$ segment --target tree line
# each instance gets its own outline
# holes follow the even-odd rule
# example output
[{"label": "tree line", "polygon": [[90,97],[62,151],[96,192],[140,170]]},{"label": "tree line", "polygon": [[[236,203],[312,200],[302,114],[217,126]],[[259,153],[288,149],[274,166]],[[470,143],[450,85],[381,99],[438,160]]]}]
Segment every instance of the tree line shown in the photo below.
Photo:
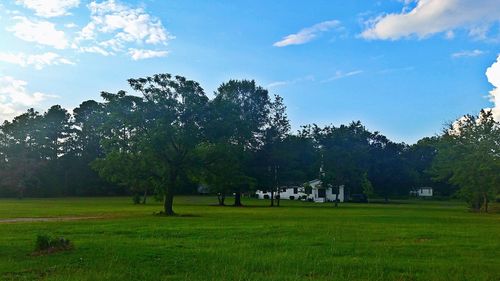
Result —
[{"label": "tree line", "polygon": [[[231,80],[220,85],[211,100],[197,82],[168,74],[158,74],[148,77],[127,80],[133,94],[122,91],[115,93],[101,92],[102,102],[92,100],[84,101],[70,113],[59,105],[54,105],[42,114],[32,109],[0,125],[0,196],[88,196],[140,194],[145,202],[149,194],[163,199],[165,215],[174,215],[173,200],[175,195],[195,192],[200,183],[218,196],[218,203],[224,206],[226,196],[234,196],[235,205],[240,207],[242,194],[250,193],[256,189],[277,192],[281,186],[299,185],[320,176],[325,183],[334,186],[344,185],[351,194],[364,194],[370,197],[388,198],[408,195],[412,187],[433,186],[435,194],[443,197],[458,196],[465,199],[474,210],[488,210],[488,204],[500,191],[500,127],[489,111],[483,111],[477,116],[467,115],[447,126],[440,135],[424,138],[412,145],[394,142],[378,132],[369,131],[360,121],[338,126],[307,125],[292,134],[283,98],[278,95],[271,96],[266,89],[249,80]],[[324,172],[319,175],[320,165]],[[272,195],[271,204],[276,204]]]}]

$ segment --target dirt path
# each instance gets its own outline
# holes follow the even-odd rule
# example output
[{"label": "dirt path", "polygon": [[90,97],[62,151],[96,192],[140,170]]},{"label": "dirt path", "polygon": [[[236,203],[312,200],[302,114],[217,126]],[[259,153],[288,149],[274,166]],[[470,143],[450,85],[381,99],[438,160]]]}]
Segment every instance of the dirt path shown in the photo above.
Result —
[{"label": "dirt path", "polygon": [[94,219],[98,219],[105,218],[102,216],[89,216],[87,217],[36,217],[14,218],[6,218],[4,219],[0,218],[0,223],[9,223],[28,222],[41,222],[62,221],[70,221],[81,220]]}]

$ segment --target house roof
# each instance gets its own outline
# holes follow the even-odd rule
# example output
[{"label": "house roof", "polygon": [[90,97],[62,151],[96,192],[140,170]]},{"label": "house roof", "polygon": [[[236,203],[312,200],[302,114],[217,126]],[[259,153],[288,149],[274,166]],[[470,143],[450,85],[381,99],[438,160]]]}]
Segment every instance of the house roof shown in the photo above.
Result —
[{"label": "house roof", "polygon": [[315,184],[314,185],[321,183],[321,180],[317,179],[313,179],[315,180],[312,180],[308,182],[307,183],[311,185]]}]

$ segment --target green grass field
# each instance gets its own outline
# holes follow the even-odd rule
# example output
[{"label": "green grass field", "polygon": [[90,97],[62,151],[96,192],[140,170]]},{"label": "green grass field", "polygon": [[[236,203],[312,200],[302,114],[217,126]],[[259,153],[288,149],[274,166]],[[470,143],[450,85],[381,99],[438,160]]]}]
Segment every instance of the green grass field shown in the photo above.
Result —
[{"label": "green grass field", "polygon": [[[131,204],[130,198],[81,198],[0,200],[0,236],[0,280],[270,280],[474,280],[500,280],[500,215],[469,213],[463,203],[412,201],[389,204],[342,204],[338,209],[329,204],[284,201],[279,209],[265,207],[269,202],[245,199],[243,208],[213,206],[215,199],[206,197],[178,197],[175,202],[175,211],[186,216],[172,217],[152,216],[153,212],[161,210],[161,203],[151,203],[145,206]],[[32,256],[35,238],[38,233],[48,233],[73,240],[75,246],[74,250],[43,256]],[[6,218],[47,217],[64,217],[102,217],[85,220],[5,223]]]}]

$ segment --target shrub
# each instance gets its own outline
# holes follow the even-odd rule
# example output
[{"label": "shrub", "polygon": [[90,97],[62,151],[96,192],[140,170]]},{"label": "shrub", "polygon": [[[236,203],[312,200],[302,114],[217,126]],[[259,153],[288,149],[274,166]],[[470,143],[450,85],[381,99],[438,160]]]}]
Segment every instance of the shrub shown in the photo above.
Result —
[{"label": "shrub", "polygon": [[294,200],[296,198],[294,196],[290,196],[289,198],[290,200]]},{"label": "shrub", "polygon": [[35,244],[35,251],[39,251],[46,250],[49,248],[50,248],[51,237],[47,235],[40,235],[40,233],[37,237]]},{"label": "shrub", "polygon": [[63,237],[57,237],[59,238],[48,236],[50,235],[43,234],[39,234],[37,237],[35,244],[35,252],[38,253],[50,253],[60,251],[69,250],[73,248],[71,241]]},{"label": "shrub", "polygon": [[264,195],[264,199],[269,199],[270,198],[269,195],[265,194],[267,195]]}]

